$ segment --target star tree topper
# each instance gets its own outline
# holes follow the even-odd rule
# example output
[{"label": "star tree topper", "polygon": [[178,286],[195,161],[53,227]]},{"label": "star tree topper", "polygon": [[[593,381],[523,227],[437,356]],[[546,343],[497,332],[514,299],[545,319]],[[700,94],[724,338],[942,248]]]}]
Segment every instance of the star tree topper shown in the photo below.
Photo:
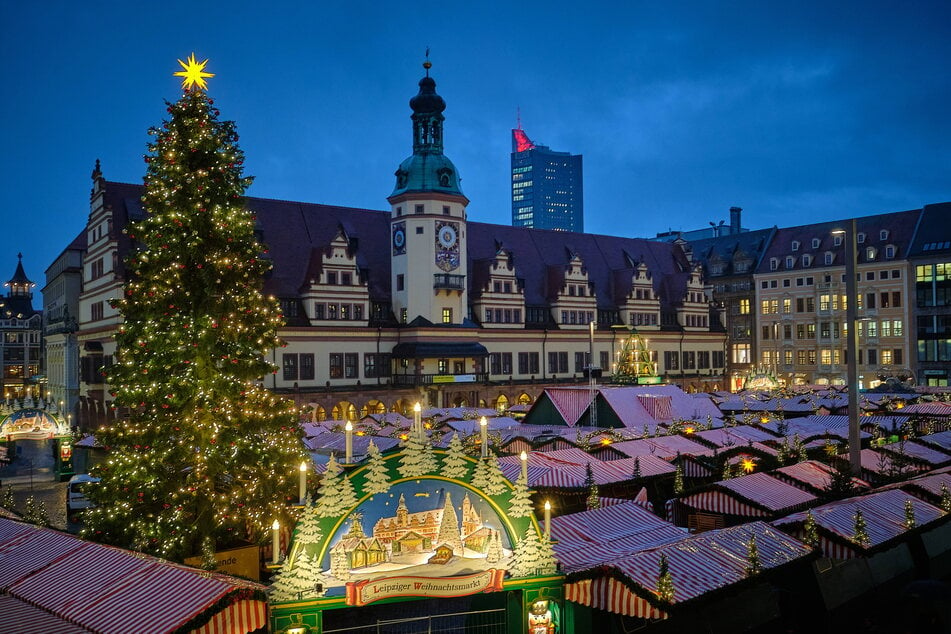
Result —
[{"label": "star tree topper", "polygon": [[197,62],[193,52],[186,61],[177,60],[184,70],[174,73],[174,76],[178,76],[183,77],[182,84],[183,89],[188,90],[192,89],[196,86],[203,90],[207,90],[207,86],[206,77],[214,77],[214,74],[203,71],[209,59],[206,59],[201,62]]}]

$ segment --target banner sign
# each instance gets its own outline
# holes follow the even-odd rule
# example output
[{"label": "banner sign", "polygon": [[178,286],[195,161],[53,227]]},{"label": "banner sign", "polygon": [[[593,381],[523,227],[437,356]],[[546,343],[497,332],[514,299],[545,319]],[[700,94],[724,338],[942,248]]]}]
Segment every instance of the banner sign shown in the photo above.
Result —
[{"label": "banner sign", "polygon": [[470,374],[466,374],[464,375],[434,375],[432,379],[433,383],[461,383],[476,382],[476,375]]},{"label": "banner sign", "polygon": [[482,592],[502,591],[502,581],[506,571],[498,569],[488,569],[479,573],[461,576],[442,578],[435,578],[415,576],[398,576],[346,583],[346,604],[356,606],[361,606],[383,599],[395,597],[425,597],[440,598],[465,596]]}]

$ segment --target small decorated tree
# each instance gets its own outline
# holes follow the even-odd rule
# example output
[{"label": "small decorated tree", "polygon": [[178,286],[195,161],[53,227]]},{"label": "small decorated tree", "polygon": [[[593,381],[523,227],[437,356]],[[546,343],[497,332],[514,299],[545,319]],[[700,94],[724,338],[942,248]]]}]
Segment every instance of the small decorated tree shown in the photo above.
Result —
[{"label": "small decorated tree", "polygon": [[586,500],[586,508],[589,510],[600,508],[600,499],[598,486],[594,479],[591,465],[589,462],[586,466],[586,477],[585,482],[588,493]]},{"label": "small decorated tree", "polygon": [[749,542],[747,544],[747,564],[745,572],[747,576],[753,576],[757,574],[761,571],[761,566],[756,541],[755,534],[751,534]]},{"label": "small decorated tree", "polygon": [[676,495],[680,495],[684,490],[684,477],[682,464],[678,463],[675,472],[674,477],[673,490]]},{"label": "small decorated tree", "polygon": [[867,525],[862,512],[857,506],[853,517],[854,525],[854,534],[852,540],[862,546],[868,546],[870,543],[870,537],[867,531]]},{"label": "small decorated tree", "polygon": [[526,479],[520,475],[515,484],[513,492],[510,499],[509,510],[509,515],[513,517],[527,517],[533,514],[533,508],[529,490]]},{"label": "small decorated tree", "polygon": [[941,489],[940,508],[947,513],[951,513],[951,490],[946,484],[942,484]]},{"label": "small decorated tree", "polygon": [[322,536],[322,532],[320,528],[320,516],[317,512],[316,507],[312,504],[308,497],[305,501],[301,517],[298,523],[295,538],[296,541],[304,544],[315,544],[321,540]]},{"label": "small decorated tree", "polygon": [[675,590],[672,575],[669,570],[669,564],[666,555],[662,553],[660,557],[659,568],[656,592],[660,600],[665,603],[670,604],[674,602],[675,598]]},{"label": "small decorated tree", "polygon": [[488,480],[483,490],[490,495],[500,495],[509,490],[509,482],[502,472],[496,454],[490,454],[485,461],[487,468],[487,472]]},{"label": "small decorated tree", "polygon": [[45,505],[42,501],[38,501],[31,495],[25,500],[25,509],[23,515],[24,521],[41,526],[48,526],[50,523],[47,511]]},{"label": "small decorated tree", "polygon": [[2,506],[7,509],[13,511],[15,508],[15,500],[12,486],[7,485],[3,491]]},{"label": "small decorated tree", "polygon": [[435,472],[437,468],[437,462],[427,436],[411,432],[405,442],[403,454],[398,469],[400,475],[406,478],[413,478]]},{"label": "small decorated tree", "polygon": [[371,440],[368,447],[367,454],[368,457],[366,474],[364,486],[364,492],[371,495],[387,492],[391,485],[385,460],[375,443]]},{"label": "small decorated tree", "polygon": [[913,503],[911,499],[906,499],[904,503],[904,512],[905,516],[904,525],[907,531],[915,528],[917,524],[916,525],[915,511]]},{"label": "small decorated tree", "polygon": [[489,485],[491,478],[489,465],[486,459],[479,458],[477,462],[471,478],[470,483],[474,488],[484,492]]},{"label": "small decorated tree", "polygon": [[518,541],[513,550],[512,558],[508,569],[512,577],[523,577],[550,574],[554,573],[557,568],[553,551],[549,542],[540,538],[534,526],[529,524],[523,539]]},{"label": "small decorated tree", "polygon": [[468,473],[469,467],[469,462],[466,455],[463,443],[458,433],[454,433],[448,445],[447,451],[443,463],[442,475],[448,478],[455,479],[464,479]]},{"label": "small decorated tree", "polygon": [[500,531],[493,531],[488,541],[486,555],[486,562],[489,564],[495,564],[501,561],[504,554],[501,542]]},{"label": "small decorated tree", "polygon": [[814,548],[818,547],[819,543],[818,527],[814,517],[810,510],[807,510],[803,528],[803,541],[808,545]]},{"label": "small decorated tree", "polygon": [[636,480],[640,479],[642,476],[640,464],[639,457],[635,457],[634,462],[632,474],[632,479]]}]

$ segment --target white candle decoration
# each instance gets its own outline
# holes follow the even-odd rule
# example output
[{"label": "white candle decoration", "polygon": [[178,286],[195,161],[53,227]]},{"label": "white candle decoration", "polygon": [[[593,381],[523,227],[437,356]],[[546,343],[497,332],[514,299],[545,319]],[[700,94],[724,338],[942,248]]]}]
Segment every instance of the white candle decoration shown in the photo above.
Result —
[{"label": "white candle decoration", "polygon": [[482,450],[481,455],[484,459],[488,454],[487,424],[486,416],[480,417],[481,439]]},{"label": "white candle decoration", "polygon": [[278,520],[274,520],[272,527],[272,564],[278,564],[280,560],[280,524]]},{"label": "white candle decoration", "polygon": [[306,492],[307,466],[306,462],[302,462],[299,467],[299,502],[302,506],[305,502]]},{"label": "white candle decoration", "polygon": [[346,438],[345,436],[346,442],[345,448],[346,458],[346,464],[352,464],[353,444],[353,440],[352,436],[353,432],[353,424],[348,420],[345,426]]},{"label": "white candle decoration", "polygon": [[527,462],[528,458],[527,452],[523,451],[520,453],[521,465],[521,476],[523,480],[527,483],[528,475],[528,466]]},{"label": "white candle decoration", "polygon": [[418,401],[414,406],[413,411],[414,409],[413,433],[416,433],[417,438],[421,439],[422,434],[421,411],[421,407]]},{"label": "white candle decoration", "polygon": [[549,501],[546,501],[544,507],[545,512],[544,517],[544,531],[546,540],[550,540],[550,536],[551,534],[550,530],[551,514],[551,505]]}]

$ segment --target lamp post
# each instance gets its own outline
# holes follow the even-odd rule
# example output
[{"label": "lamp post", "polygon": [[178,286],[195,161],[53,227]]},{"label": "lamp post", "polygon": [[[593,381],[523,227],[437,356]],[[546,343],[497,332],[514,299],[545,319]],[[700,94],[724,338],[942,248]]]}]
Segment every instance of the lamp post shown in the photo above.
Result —
[{"label": "lamp post", "polygon": [[858,377],[857,355],[858,351],[857,306],[858,301],[856,273],[857,243],[856,221],[853,217],[849,222],[847,229],[833,229],[833,235],[842,235],[845,243],[845,267],[847,304],[846,309],[847,337],[847,383],[848,393],[849,458],[852,475],[861,476],[861,448],[860,441]]}]

